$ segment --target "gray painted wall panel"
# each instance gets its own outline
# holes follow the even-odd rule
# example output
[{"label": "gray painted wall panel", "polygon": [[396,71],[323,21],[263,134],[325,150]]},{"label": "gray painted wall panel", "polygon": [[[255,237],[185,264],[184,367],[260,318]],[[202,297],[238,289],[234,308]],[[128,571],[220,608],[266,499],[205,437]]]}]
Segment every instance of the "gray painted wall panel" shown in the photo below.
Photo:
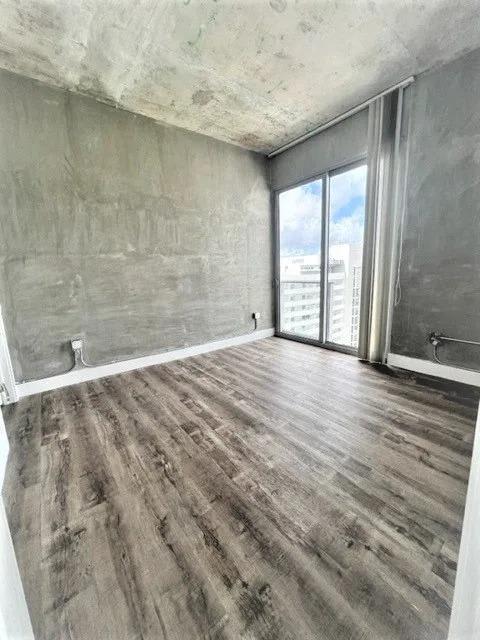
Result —
[{"label": "gray painted wall panel", "polygon": [[[428,332],[437,330],[458,338],[480,340],[480,50],[419,78],[409,90],[411,94],[410,147],[408,161],[408,185],[400,278],[401,300],[394,310],[391,351],[402,355],[430,359],[433,351],[427,341]],[[480,349],[447,346],[442,352],[446,363],[480,368]]]},{"label": "gray painted wall panel", "polygon": [[86,337],[88,358],[94,363],[144,355],[245,333],[252,329],[251,311],[262,312],[261,328],[273,326],[272,287],[271,214],[266,160],[261,156],[200,135],[158,125],[152,121],[0,71],[0,293],[17,380],[36,378],[64,371],[71,365],[68,340],[79,333]]},{"label": "gray painted wall panel", "polygon": [[271,181],[273,189],[284,188],[317,175],[329,169],[337,167],[366,155],[367,151],[368,109],[365,109],[336,125],[271,159],[270,163]]}]

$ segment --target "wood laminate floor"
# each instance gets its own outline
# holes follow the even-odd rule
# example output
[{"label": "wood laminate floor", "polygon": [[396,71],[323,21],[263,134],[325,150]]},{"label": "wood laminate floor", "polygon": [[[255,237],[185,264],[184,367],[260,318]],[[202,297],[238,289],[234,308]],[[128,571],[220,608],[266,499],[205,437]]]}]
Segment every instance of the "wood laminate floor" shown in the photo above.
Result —
[{"label": "wood laminate floor", "polygon": [[52,640],[228,640],[435,640],[446,639],[473,437],[477,398],[465,388],[444,389],[391,375],[348,356],[276,338],[29,397],[4,411],[12,445],[5,491],[7,508],[36,638]]}]

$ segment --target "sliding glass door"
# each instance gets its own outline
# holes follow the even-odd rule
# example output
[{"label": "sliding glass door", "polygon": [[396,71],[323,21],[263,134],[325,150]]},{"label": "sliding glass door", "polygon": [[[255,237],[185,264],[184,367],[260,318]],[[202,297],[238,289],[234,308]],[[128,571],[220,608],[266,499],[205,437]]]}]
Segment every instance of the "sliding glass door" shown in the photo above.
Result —
[{"label": "sliding glass door", "polygon": [[319,179],[279,193],[278,201],[279,255],[279,328],[281,333],[316,341],[320,341],[321,301],[322,235],[323,205],[323,180]]},{"label": "sliding glass door", "polygon": [[279,192],[277,199],[277,333],[284,336],[355,353],[358,347],[365,217],[366,164],[358,163],[332,172],[328,172],[314,180]]},{"label": "sliding glass door", "polygon": [[363,247],[364,243],[365,209],[366,183],[366,165],[360,165],[353,168],[343,169],[329,175],[329,199],[327,248],[328,262],[327,294],[326,299],[326,325],[327,329],[326,342],[355,350],[358,350],[358,342],[361,294]]}]

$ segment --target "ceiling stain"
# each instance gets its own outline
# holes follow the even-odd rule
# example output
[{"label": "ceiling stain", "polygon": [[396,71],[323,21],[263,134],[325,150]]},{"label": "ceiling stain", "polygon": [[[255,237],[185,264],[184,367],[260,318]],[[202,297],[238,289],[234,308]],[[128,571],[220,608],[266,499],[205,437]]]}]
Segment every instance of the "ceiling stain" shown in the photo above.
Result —
[{"label": "ceiling stain", "polygon": [[284,12],[287,6],[287,4],[286,0],[270,0],[269,4],[270,4],[271,8],[277,12],[280,13]]},{"label": "ceiling stain", "polygon": [[214,93],[210,90],[197,90],[192,96],[192,103],[198,105],[203,106],[207,104],[214,99]]}]

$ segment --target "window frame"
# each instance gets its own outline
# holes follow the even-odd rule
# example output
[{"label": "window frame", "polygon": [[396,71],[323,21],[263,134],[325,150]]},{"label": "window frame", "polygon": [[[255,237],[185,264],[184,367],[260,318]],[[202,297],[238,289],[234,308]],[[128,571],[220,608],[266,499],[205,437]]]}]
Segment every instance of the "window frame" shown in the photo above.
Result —
[{"label": "window frame", "polygon": [[[327,281],[328,277],[328,252],[329,236],[328,232],[330,196],[330,178],[361,166],[367,166],[367,183],[368,181],[368,165],[366,153],[357,158],[333,167],[286,186],[273,190],[274,212],[274,270],[275,336],[352,355],[358,355],[358,348],[351,347],[327,341],[328,293]],[[281,194],[295,188],[322,179],[321,245],[320,294],[319,325],[319,340],[281,331],[280,302],[280,212],[279,203]],[[364,234],[364,241],[363,252],[365,253],[366,236]]]}]

